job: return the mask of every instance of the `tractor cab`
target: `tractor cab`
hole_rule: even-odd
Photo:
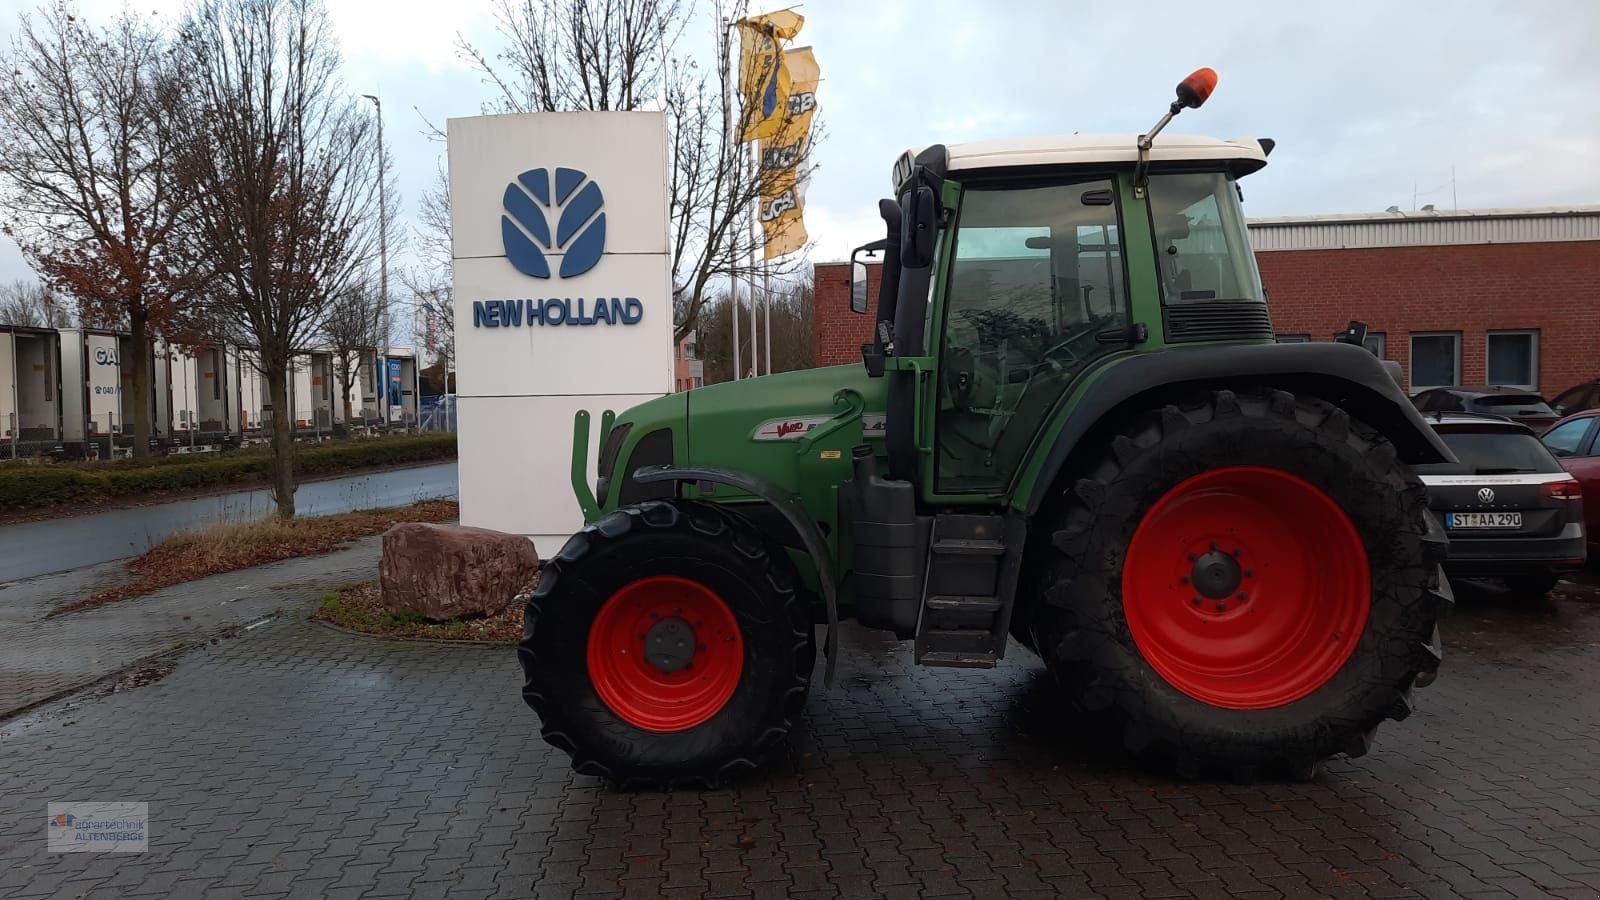
[[[924,354],[937,360],[938,381],[930,395],[934,449],[918,472],[931,495],[1002,495],[1010,487],[1049,413],[1070,385],[1107,357],[1174,343],[1206,341],[1270,341],[1273,335],[1240,204],[1239,178],[1265,165],[1267,141],[1177,137],[1157,140],[1148,155],[1151,171],[1141,172],[1137,135],[1110,135],[932,147],[904,156],[896,171],[909,172],[900,201],[885,205],[906,219],[930,193],[938,200],[929,221],[902,222],[902,232],[918,229],[933,231],[933,251],[925,263],[904,252],[888,261],[883,283],[895,289],[879,297],[876,334],[889,336],[862,349],[869,369],[876,370],[887,359]],[[908,473],[920,468],[908,457],[899,468]]]

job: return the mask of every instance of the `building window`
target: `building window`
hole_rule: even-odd
[[[1383,332],[1368,332],[1363,343],[1367,349],[1380,359],[1386,358],[1386,334]]]
[[[1457,385],[1460,379],[1460,332],[1444,333],[1413,333],[1410,338],[1410,380],[1412,391],[1433,387]]]
[[[1311,341],[1310,334],[1280,334],[1276,336],[1277,343],[1307,343]]]
[[[1538,385],[1538,365],[1539,333],[1535,330],[1492,332],[1487,334],[1486,379],[1489,384],[1536,390]]]

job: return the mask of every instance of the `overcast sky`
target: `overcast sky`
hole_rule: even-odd
[[[1270,166],[1245,181],[1246,209],[1252,216],[1371,211],[1430,203],[1451,207],[1453,170],[1457,205],[1466,208],[1600,203],[1600,3],[1595,0],[1349,1],[1339,4],[1224,0],[1114,4],[1066,0],[809,0],[800,7],[808,22],[796,43],[813,45],[824,76],[817,96],[824,129],[806,213],[814,260],[835,259],[879,234],[874,201],[887,192],[891,162],[906,146],[1038,134],[1142,131],[1161,114],[1176,82],[1198,65],[1219,71],[1219,88],[1203,110],[1186,112],[1170,130],[1220,136],[1271,136],[1279,141]],[[407,218],[444,152],[424,135],[423,121],[477,114],[490,92],[458,57],[457,34],[488,48],[496,44],[489,0],[327,0],[341,45],[350,92],[380,94]],[[32,276],[13,244],[0,237],[0,281]],[[0,41],[10,43],[18,15],[32,0],[0,0]],[[134,7],[176,18],[183,0],[132,0]],[[123,0],[82,0],[86,18],[104,20]],[[683,38],[709,54],[709,28]]]

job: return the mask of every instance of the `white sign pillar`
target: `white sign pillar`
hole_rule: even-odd
[[[543,559],[552,556],[583,521],[570,484],[574,412],[587,408],[597,426],[602,409],[621,410],[673,390],[672,310],[664,116],[653,112],[573,112],[451,118],[447,124],[453,258],[461,523],[529,536]],[[596,454],[592,434],[587,479],[593,481]]]

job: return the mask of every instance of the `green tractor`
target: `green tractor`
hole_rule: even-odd
[[[1040,656],[1086,723],[1182,777],[1304,777],[1330,754],[1364,754],[1379,723],[1409,714],[1413,687],[1431,682],[1442,655],[1436,621],[1452,603],[1440,565],[1448,545],[1413,467],[1454,462],[1377,358],[1352,343],[1276,344],[1240,205],[1239,179],[1265,166],[1272,141],[1155,136],[1175,114],[1207,98],[1216,75],[1204,68],[1183,82],[1168,112],[1147,135],[1016,140],[909,151],[894,166],[895,199],[879,202],[887,234],[852,257],[852,308],[867,312],[865,253],[886,251],[863,364],[791,372],[677,393],[601,419],[596,484],[587,483],[590,417],[577,414],[572,479],[588,524],[548,563],[527,606],[519,657],[545,740],[570,754],[576,770],[633,786],[713,785],[759,761],[799,721],[812,680],[819,624],[830,683],[843,619],[909,640],[918,665],[991,668],[1014,639]]]

